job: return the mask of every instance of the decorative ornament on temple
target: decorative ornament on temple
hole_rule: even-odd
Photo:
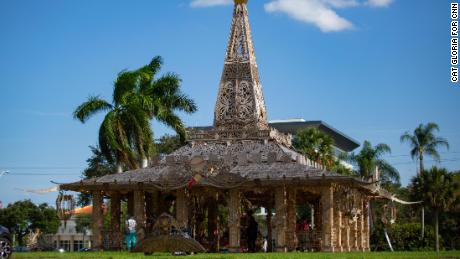
[[[397,209],[394,203],[392,202],[388,203],[390,204],[386,204],[382,206],[381,215],[381,220],[384,225],[388,225],[389,224],[391,225],[395,223],[397,218]]]
[[[58,196],[56,200],[56,207],[58,218],[63,221],[64,221],[64,226],[66,226],[66,222],[72,217],[75,207],[75,201],[72,195],[66,194],[65,193],[61,191]]]

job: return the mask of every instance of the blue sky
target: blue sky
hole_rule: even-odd
[[[78,180],[90,154],[88,146],[97,144],[97,132],[102,116],[97,116],[84,125],[71,118],[72,111],[89,96],[95,94],[110,99],[113,79],[122,69],[133,69],[147,63],[155,55],[163,56],[165,63],[163,72],[172,71],[180,74],[183,80],[183,90],[196,100],[199,110],[196,114],[182,117],[189,126],[212,124],[213,111],[231,20],[232,8],[228,0],[202,0],[193,2],[185,0],[125,1],[118,0],[82,1],[60,0],[37,1],[29,0],[0,0],[0,171],[9,170],[11,174],[0,177],[0,199],[5,203],[30,197],[35,202],[54,202],[56,193],[42,196],[27,194],[19,189],[36,189],[52,187],[50,181],[65,182]],[[322,120],[358,140],[389,144],[394,152],[386,158],[399,169],[404,185],[415,174],[416,164],[408,157],[409,147],[399,142],[399,137],[403,132],[414,129],[419,123],[437,122],[441,129],[440,134],[450,140],[450,151],[442,150],[443,166],[451,170],[460,170],[460,123],[458,116],[460,105],[460,85],[450,84],[450,2],[429,0],[411,1],[393,0],[249,0],[249,7],[252,30],[269,119],[303,118],[309,120]],[[153,126],[157,137],[171,131],[154,121]]]

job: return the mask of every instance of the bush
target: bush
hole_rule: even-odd
[[[435,236],[433,227],[429,225],[425,225],[425,234],[423,240],[421,237],[421,223],[406,223],[404,224],[395,224],[391,226],[387,229],[390,240],[395,251],[410,251],[435,250]],[[389,250],[389,248],[385,238],[382,226],[378,226],[380,227],[375,228],[373,235],[373,240],[376,241],[375,247],[379,250]],[[440,244],[443,244],[442,238],[440,236]]]

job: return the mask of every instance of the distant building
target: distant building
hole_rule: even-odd
[[[51,242],[56,249],[63,249],[69,252],[78,251],[84,248],[91,248],[91,241],[92,233],[89,228],[85,233],[77,233],[76,226],[76,219],[78,215],[86,214],[92,212],[92,206],[88,206],[80,209],[76,209],[74,215],[70,219],[65,222],[61,219],[60,225],[56,234],[47,236],[48,241]]]

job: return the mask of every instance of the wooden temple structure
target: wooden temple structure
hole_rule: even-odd
[[[294,251],[298,247],[299,239],[296,232],[298,206],[308,204],[312,210],[311,247],[317,251],[369,251],[370,224],[369,217],[369,200],[376,197],[391,199],[391,195],[384,191],[375,182],[329,172],[293,149],[291,143],[291,135],[282,133],[269,126],[248,17],[247,0],[235,0],[232,23],[214,115],[214,125],[211,129],[189,132],[188,144],[157,161],[151,161],[149,167],[61,185],[59,189],[92,194],[93,204],[92,242],[94,247],[103,248],[103,222],[102,207],[104,200],[109,204],[111,219],[109,249],[121,249],[125,224],[121,218],[121,201],[127,201],[128,213],[137,220],[137,237],[142,238],[148,234],[155,218],[164,213],[170,213],[182,228],[188,230],[192,236],[211,251],[218,251],[224,247],[236,253],[246,246],[244,239],[244,221],[247,209],[265,208],[266,233],[269,251]]]

